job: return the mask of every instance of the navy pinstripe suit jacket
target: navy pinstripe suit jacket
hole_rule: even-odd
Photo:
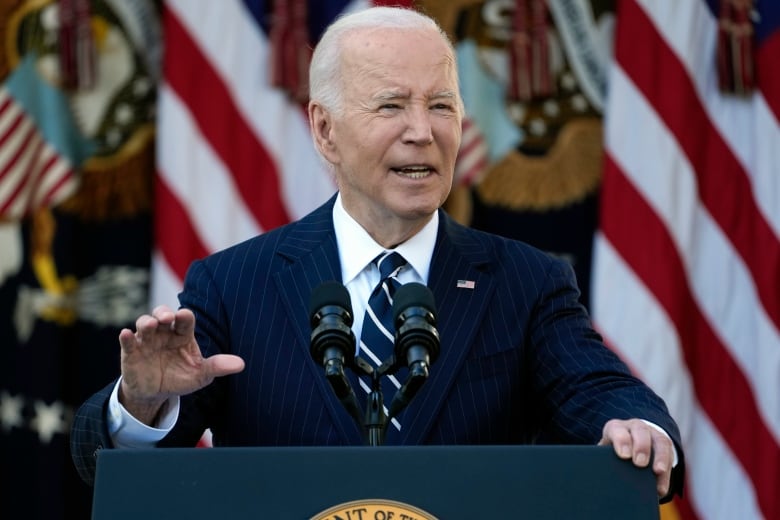
[[[386,444],[446,444],[597,443],[607,419],[641,417],[659,425],[672,435],[681,455],[679,433],[662,400],[631,375],[624,364],[602,344],[581,304],[571,267],[522,243],[463,227],[442,212],[428,283],[437,302],[441,352],[426,383],[400,417],[404,431],[388,428]],[[212,428],[214,445],[361,445],[362,433],[336,397],[309,351],[309,299],[313,289],[324,281],[342,279],[332,219],[334,198],[301,220],[254,238],[192,264],[179,300],[196,314],[196,337],[206,357],[218,352],[237,354],[247,362],[243,373],[218,379],[212,385],[183,398],[179,421],[160,446],[194,445],[206,427]],[[77,413],[72,433],[72,452],[77,468],[88,483],[93,479],[96,449],[111,445],[105,427],[105,410],[112,383],[85,403]],[[473,289],[458,287],[457,280],[475,281]]]

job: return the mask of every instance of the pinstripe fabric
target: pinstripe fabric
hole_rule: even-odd
[[[662,401],[636,379],[601,342],[580,305],[571,267],[523,244],[463,227],[442,213],[428,284],[437,302],[441,351],[428,380],[403,414],[403,432],[388,428],[386,444],[510,444],[530,442],[596,443],[608,418],[642,417],[663,427],[680,446],[679,434]],[[226,351],[242,356],[247,369],[183,398],[180,421],[161,445],[193,445],[205,427],[212,428],[214,445],[344,445],[361,443],[361,432],[333,394],[318,365],[309,356],[308,300],[313,289],[325,280],[340,280],[340,268],[331,215],[334,199],[300,221],[252,239],[192,264],[179,300],[197,314],[196,335],[205,355]],[[103,417],[108,392],[94,396],[77,414],[72,437],[73,458],[84,479],[92,479],[95,447],[108,444]],[[474,288],[459,288],[456,280],[473,280]]]

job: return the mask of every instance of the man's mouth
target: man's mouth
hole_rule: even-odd
[[[435,171],[430,166],[420,165],[415,165],[413,166],[409,166],[396,168],[392,168],[393,171],[400,174],[412,179],[420,179],[425,177],[433,173]]]

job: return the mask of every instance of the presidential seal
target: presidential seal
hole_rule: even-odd
[[[418,508],[400,502],[383,499],[367,499],[363,500],[353,501],[337,505],[313,516],[311,520],[438,520],[436,517]]]

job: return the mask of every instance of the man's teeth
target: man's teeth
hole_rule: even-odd
[[[420,166],[410,167],[399,168],[395,169],[396,171],[414,179],[418,178],[422,178],[428,175],[431,171],[430,167]]]

